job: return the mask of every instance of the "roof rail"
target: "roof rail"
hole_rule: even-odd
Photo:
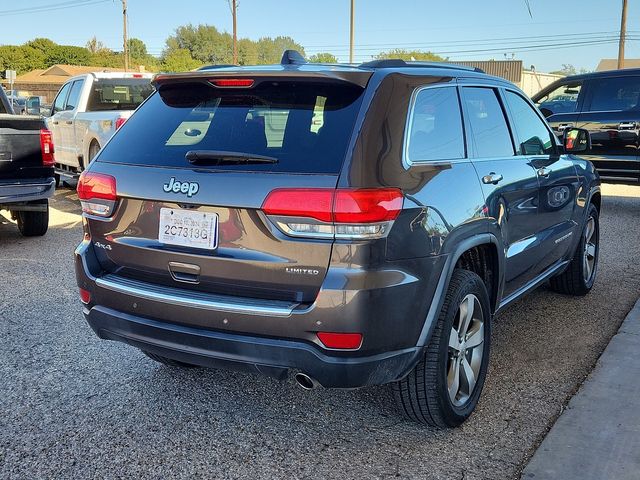
[[[412,61],[407,62],[407,61],[400,59],[383,59],[381,60],[376,60],[363,63],[359,65],[359,67],[366,68],[400,68],[404,67],[423,68],[427,67],[430,68],[438,68],[460,70],[472,71],[480,73],[485,73],[481,68],[458,65],[454,63],[434,62]]]
[[[299,52],[295,50],[290,49],[284,51],[282,57],[281,61],[281,65],[300,65],[308,63],[303,56]]]

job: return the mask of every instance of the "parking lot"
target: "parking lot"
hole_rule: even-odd
[[[496,319],[488,380],[477,412],[460,428],[441,432],[404,421],[396,412],[389,388],[379,386],[356,391],[315,390],[307,393],[295,385],[249,374],[198,369],[184,370],[160,366],[128,346],[98,340],[83,319],[75,285],[72,252],[82,233],[77,197],[72,189],[60,189],[53,200],[49,234],[41,238],[22,239],[6,212],[0,218],[0,282],[3,294],[0,300],[0,478],[191,478],[195,477],[256,478],[516,478],[534,450],[590,370],[638,296],[640,290],[638,217],[640,213],[640,187],[605,186],[601,224],[602,239],[599,276],[592,292],[585,298],[564,297],[542,288],[510,307]]]

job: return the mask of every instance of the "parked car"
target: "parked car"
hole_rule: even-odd
[[[156,91],[134,114],[82,174],[77,187],[85,221],[84,239],[75,252],[76,275],[87,321],[100,338],[127,342],[158,362],[173,366],[240,368],[282,379],[291,373],[300,386],[349,388],[392,383],[401,412],[413,420],[442,427],[460,425],[474,411],[486,377],[493,315],[548,280],[555,291],[582,296],[591,290],[597,272],[600,198],[599,179],[591,163],[571,154],[588,149],[587,131],[568,128],[564,148],[529,99],[513,84],[472,69],[452,65],[383,60],[352,66],[305,64],[301,56],[288,52],[279,66],[221,68],[155,77]],[[272,114],[280,128],[269,128]]]
[[[53,134],[53,139],[56,145],[56,168],[58,174],[73,175],[79,174],[92,160],[100,149],[153,90],[150,81],[153,75],[138,73],[109,73],[104,72],[81,75],[71,78],[61,88],[54,101],[50,117],[47,122]]]
[[[54,194],[54,152],[51,133],[45,129],[44,120],[38,116],[15,115],[12,106],[1,87],[0,88],[0,209],[9,210],[13,219],[17,221],[18,228],[24,236],[37,236],[44,235],[48,228],[49,208],[47,199]]]
[[[640,184],[640,69],[630,69],[590,73],[568,77],[555,82],[534,96],[533,100],[543,113],[558,136],[562,137],[564,130],[570,127],[586,128],[591,134],[591,149],[582,156],[593,162],[603,181],[613,183]]]

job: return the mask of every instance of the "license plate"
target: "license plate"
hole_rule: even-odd
[[[218,239],[218,215],[210,212],[204,212],[192,211],[181,209],[161,208],[160,212],[159,231],[158,238],[161,243],[178,246],[213,250],[217,247]]]

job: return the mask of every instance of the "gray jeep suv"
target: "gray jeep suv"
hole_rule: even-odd
[[[282,379],[291,374],[304,389],[316,386],[346,388],[392,383],[400,409],[410,419],[443,427],[459,425],[471,414],[481,393],[487,369],[492,319],[496,312],[546,281],[559,292],[583,296],[593,287],[598,259],[599,180],[591,164],[571,154],[588,148],[589,138],[584,130],[567,129],[563,147],[532,103],[512,84],[473,69],[442,64],[406,63],[400,60],[375,61],[358,66],[308,65],[296,53],[286,52],[281,66],[211,68],[196,72],[156,76],[156,90],[116,134],[81,177],[77,188],[84,214],[84,238],[74,255],[85,318],[100,338],[127,342],[163,364],[245,369]]]

